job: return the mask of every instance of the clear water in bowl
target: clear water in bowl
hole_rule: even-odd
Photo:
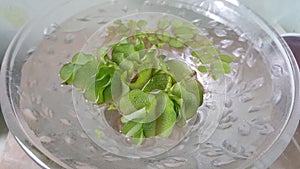
[[[162,54],[166,56],[165,60],[175,59],[179,61],[184,62],[196,72],[196,76],[200,83],[205,85],[203,87],[206,93],[204,97],[205,106],[198,108],[198,113],[182,127],[176,126],[170,137],[165,138],[161,137],[149,138],[140,146],[130,143],[130,138],[126,137],[119,132],[121,128],[111,126],[120,126],[118,118],[118,112],[110,112],[106,110],[109,105],[96,105],[85,100],[81,91],[73,87],[73,97],[75,109],[80,122],[85,131],[93,140],[97,144],[103,149],[119,156],[135,158],[146,158],[156,156],[167,152],[180,143],[184,138],[189,137],[191,130],[196,130],[199,135],[198,141],[202,143],[210,137],[217,128],[219,119],[222,114],[222,109],[226,96],[226,91],[222,89],[217,90],[221,85],[225,85],[224,77],[219,76],[219,81],[214,80],[209,76],[207,74],[201,73],[197,70],[197,65],[199,65],[191,54],[192,48],[187,43],[184,50],[175,50],[174,48],[160,49],[157,50],[157,56]],[[125,17],[119,18],[105,25],[95,32],[87,41],[81,50],[81,52],[97,56],[97,52],[100,48],[109,46],[115,43],[115,41],[120,41],[124,36],[118,37],[115,39],[110,37],[107,28],[115,26],[114,22],[121,19],[123,23],[125,23],[130,20],[136,21],[145,20],[149,22],[145,29],[144,27],[142,31],[157,30],[157,26],[162,17],[170,22],[175,21],[180,21],[187,25],[189,22],[174,16],[174,15],[146,12],[148,13],[142,13],[130,15]],[[207,112],[206,107],[210,107],[213,111]],[[204,35],[200,43],[203,41],[208,40]],[[129,37],[134,36],[134,33],[127,33]],[[200,31],[195,34],[204,34]],[[114,93],[114,89],[112,87],[112,93]],[[99,134],[101,134],[101,139],[99,139]],[[106,118],[110,116],[110,120]],[[170,31],[169,29],[165,31]]]
[[[158,5],[145,0],[144,4],[120,2],[114,2],[94,7],[69,18],[62,23],[53,23],[44,29],[44,39],[37,45],[29,50],[27,54],[30,56],[23,65],[21,75],[19,108],[22,113],[18,115],[32,142],[46,155],[63,166],[68,168],[83,168],[87,167],[96,168],[180,168],[184,169],[191,168],[240,168],[266,149],[271,144],[270,140],[275,139],[282,125],[280,119],[284,117],[278,111],[287,111],[288,108],[278,108],[284,94],[281,88],[275,85],[276,78],[285,78],[289,81],[282,66],[275,64],[269,65],[268,59],[262,51],[264,44],[261,38],[254,42],[252,37],[243,33],[237,28],[229,25],[223,20],[219,18],[212,19],[198,13],[195,6],[184,7],[176,2]],[[236,57],[232,65],[232,72],[216,81],[210,79],[205,75],[199,75],[200,79],[204,86],[206,91],[204,104],[200,107],[197,119],[190,125],[190,130],[179,139],[169,145],[163,140],[156,139],[157,143],[168,145],[161,149],[158,144],[151,147],[150,154],[143,155],[143,148],[139,149],[126,145],[123,138],[105,140],[106,135],[113,134],[114,130],[106,124],[102,131],[104,142],[98,139],[95,126],[99,127],[99,120],[105,118],[93,118],[98,115],[99,108],[86,103],[78,92],[72,92],[71,86],[63,86],[58,75],[62,65],[70,60],[73,55],[80,51],[94,33],[110,21],[125,15],[135,16],[136,10],[156,12],[157,17],[169,15],[170,16],[176,15],[197,26],[204,36],[214,42],[216,48]],[[138,13],[142,17],[144,13]],[[111,13],[106,11],[116,11]]]

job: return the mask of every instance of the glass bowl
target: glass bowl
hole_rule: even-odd
[[[40,18],[24,27],[16,36],[8,49],[3,62],[1,73],[1,107],[10,130],[26,153],[43,168],[128,168],[132,169],[145,168],[149,169],[158,168],[166,168],[187,169],[192,168],[215,169],[220,168],[224,169],[267,168],[284,150],[294,133],[299,120],[299,80],[299,70],[294,57],[285,43],[278,34],[256,15],[240,4],[217,0],[200,0],[194,1],[168,0],[147,0],[143,1],[129,0],[92,1],[86,2],[74,0],[59,3],[52,9],[47,10]],[[216,80],[211,79],[204,73],[202,83],[205,90],[204,101],[192,122],[187,124],[189,128],[188,132],[170,144],[167,139],[155,138],[152,144],[141,147],[136,145],[128,144],[125,137],[119,137],[105,121],[105,117],[99,115],[99,110],[83,100],[80,94],[69,86],[61,85],[59,71],[63,64],[69,61],[73,55],[81,50],[85,51],[94,45],[93,37],[97,37],[99,33],[119,18],[141,18],[145,15],[153,18],[172,17],[191,23],[198,28],[200,35],[213,42],[215,48],[234,57],[231,73]],[[189,58],[182,52],[183,61],[189,63]],[[100,127],[102,140],[96,138],[100,135],[96,127]]]

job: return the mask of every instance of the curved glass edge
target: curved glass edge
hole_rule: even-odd
[[[300,114],[300,104],[296,104],[300,102],[300,92],[299,94],[300,88],[299,86],[300,82],[300,75],[299,66],[289,46],[285,40],[281,39],[285,49],[288,54],[289,54],[292,67],[294,68],[293,70],[295,81],[295,97],[293,110],[286,127],[285,128],[280,137],[274,144],[274,146],[278,147],[280,149],[273,149],[265,153],[261,160],[256,161],[256,163],[251,167],[248,168],[251,169],[263,169],[268,167],[279,157],[275,156],[282,153],[281,149],[285,149],[287,147],[296,131],[298,124],[299,126]],[[281,36],[284,37],[282,38],[289,36],[295,36],[300,37],[298,33],[298,35],[292,34],[286,34]]]
[[[291,67],[291,73],[293,73],[291,76],[294,83],[293,95],[294,99],[290,111],[288,119],[284,125],[280,133],[271,145],[273,145],[268,147],[262,155],[256,158],[255,157],[255,162],[251,165],[249,165],[248,169],[264,169],[272,165],[276,160],[282,153],[286,148],[290,142],[296,130],[299,123],[300,111],[300,104],[296,104],[300,102],[300,92],[299,94],[300,89],[299,84],[300,86],[300,77],[299,68],[296,60],[292,52],[285,41],[282,38],[273,27],[270,26],[267,21],[266,21],[261,17],[247,7],[240,4],[239,7],[245,9],[248,15],[254,20],[256,20],[258,25],[263,25],[262,29],[269,33],[273,34],[273,37],[277,39],[278,43],[282,45],[279,50],[283,50]]]
[[[37,17],[31,20],[18,31],[10,43],[7,49],[2,62],[0,78],[0,91],[5,94],[0,99],[1,107],[4,118],[8,128],[20,146],[29,157],[38,165],[43,168],[58,168],[56,169],[65,168],[69,167],[58,159],[54,157],[50,159],[43,150],[42,148],[34,144],[29,135],[24,128],[25,127],[20,126],[20,121],[16,114],[16,110],[12,103],[11,93],[11,89],[9,85],[11,70],[12,65],[13,67],[13,62],[16,56],[16,50],[19,50],[20,44],[22,43],[27,32],[31,30],[35,25],[40,23],[35,21],[42,21],[45,16],[49,17],[49,14],[51,14],[51,11],[61,9],[59,10],[64,10],[66,6],[70,5],[73,7],[67,9],[72,9],[72,13],[77,13],[79,9],[78,8],[91,7],[95,4],[103,3],[108,0],[96,1],[98,0],[93,0],[88,3],[82,2],[77,0],[76,9],[73,4],[76,3],[76,0],[65,0],[58,2],[54,2],[52,6],[45,10],[44,14]],[[53,17],[49,19],[54,19]]]
[[[9,57],[14,54],[14,50],[17,46],[19,40],[26,29],[27,29],[25,25],[24,27],[20,29],[11,42],[8,48],[2,63],[0,79],[0,90],[7,96],[5,97],[0,97],[1,107],[5,121],[9,130],[12,134],[16,140],[17,142],[27,155],[38,165],[43,168],[61,168],[61,166],[57,163],[51,162],[41,151],[36,148],[35,147],[35,151],[29,151],[29,147],[34,147],[33,143],[29,142],[26,138],[27,138],[25,132],[21,126],[15,113],[15,110],[11,103],[12,102],[10,97],[9,96],[11,91],[9,86],[7,82],[11,79],[9,79],[10,70],[9,72],[11,60],[13,60],[13,57]]]
[[[18,142],[23,144],[24,146],[29,147],[31,143],[25,143],[26,135],[23,133],[21,128],[16,128],[16,126],[19,126],[18,122],[15,116],[12,111],[14,108],[10,106],[10,98],[6,97],[1,97],[1,105],[2,109],[6,122],[9,121],[8,127],[14,136],[18,136]],[[295,131],[297,126],[299,117],[296,113],[292,113],[288,123],[279,139],[275,143],[275,145],[284,149],[287,146]],[[8,49],[2,64],[2,67],[0,81],[1,79],[0,86],[1,90],[6,93],[8,92],[8,87],[6,84],[7,80],[8,80],[6,75],[9,73],[8,68],[11,58],[7,57],[12,54],[10,53],[15,46],[20,36],[24,30],[24,29],[20,30],[11,43]],[[262,156],[260,160],[257,160],[255,164],[251,168],[253,167],[258,169],[266,167],[273,163],[282,152],[283,151],[276,151],[268,151]],[[295,91],[299,91],[299,68],[296,66],[294,73],[295,80],[297,84],[295,85],[296,87]],[[299,112],[300,108],[300,105],[294,104],[294,108],[293,112]],[[295,103],[299,103],[300,99],[299,98],[299,93],[295,92]],[[51,165],[46,164],[51,168],[59,168],[59,165],[55,164],[52,161]],[[286,45],[284,47],[289,56],[292,56],[291,52]],[[252,18],[258,18],[261,20],[263,19],[257,16],[249,10],[248,13],[252,13]],[[46,156],[40,152],[35,152],[32,154],[38,156]],[[291,58],[291,63],[294,67],[296,62],[294,58]],[[265,21],[261,21],[268,26],[268,29],[272,30]],[[32,155],[25,150],[26,153],[30,156]],[[36,161],[42,168],[43,165]],[[48,162],[43,160],[41,161],[46,163]],[[282,45],[286,43],[282,41]],[[32,157],[31,157],[34,161],[36,159]],[[246,9],[248,8],[242,7]],[[275,155],[278,154],[278,156]]]

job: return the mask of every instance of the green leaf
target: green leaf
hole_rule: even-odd
[[[187,91],[192,93],[196,96],[198,104],[198,107],[202,104],[203,100],[203,87],[200,82],[196,81],[198,80],[189,79],[184,81],[184,87]]]
[[[112,93],[112,97],[114,101],[114,102],[118,102],[120,99],[122,97],[127,94],[130,90],[128,86],[125,82],[126,82],[127,76],[127,72],[124,72],[120,70],[119,70],[115,72],[112,78],[111,87]]]
[[[143,124],[143,128],[144,136],[147,138],[155,137],[156,135],[156,121],[151,121],[153,122],[145,123]]]
[[[142,124],[131,121],[130,121],[125,124],[123,126],[121,130],[122,133],[128,137],[131,137],[136,138],[143,137],[140,134],[140,133],[142,129]]]
[[[212,56],[215,56],[220,54],[220,51],[214,47],[213,46],[211,47],[207,47],[203,49],[206,53]]]
[[[60,78],[62,79],[62,83],[65,84],[72,84],[74,76],[74,75],[79,67],[80,66],[75,65],[71,63],[68,63],[64,65],[63,66],[60,70]]]
[[[198,57],[204,54],[201,50],[197,50],[199,51],[192,51],[191,55],[195,57]]]
[[[128,115],[133,113],[145,107],[146,107],[147,103],[148,103],[151,96],[149,94],[145,93],[142,91],[138,89],[136,89],[128,92],[127,94],[120,98],[119,105],[120,111],[121,111],[123,115]]]
[[[99,129],[95,129],[94,131],[98,138],[98,139],[102,139],[102,133]]]
[[[163,73],[159,74],[154,75],[143,89],[144,92],[150,92],[154,90],[168,90],[172,85],[172,77],[171,79],[170,75]]]
[[[105,77],[106,76],[110,76],[111,78],[114,73],[116,69],[115,68],[115,67],[103,65],[100,65],[99,68],[99,70],[97,74],[96,75],[96,80],[99,80]]]
[[[113,54],[116,53],[123,53],[125,58],[127,57],[134,52],[135,52],[134,45],[130,43],[121,43],[117,45],[113,48],[112,54],[113,52]]]
[[[134,65],[133,61],[132,61],[128,59],[124,59],[120,64],[119,62],[119,67],[118,67],[121,71],[125,72],[126,71],[128,73],[127,71],[129,71],[129,72],[133,70],[134,69]]]
[[[185,26],[181,26],[179,27],[178,27],[174,29],[173,30],[174,34],[193,34],[193,30],[190,28]]]
[[[117,20],[116,21],[115,19],[114,24],[120,25],[124,24],[121,22],[123,21],[119,19]]]
[[[172,20],[171,23],[172,26],[176,28],[182,26],[183,24],[184,23],[180,20]]]
[[[135,52],[136,51],[140,51],[145,49],[145,46],[144,41],[138,38],[136,40],[136,45],[134,47]]]
[[[102,101],[100,100],[98,100],[98,105],[99,103],[100,102],[100,103],[107,103],[111,101],[112,101],[112,96],[111,85],[111,81],[109,81],[108,86],[105,87],[103,91],[102,98],[103,96],[103,101],[101,102],[99,101]],[[100,92],[99,95],[101,94]]]
[[[96,103],[101,104],[105,102],[104,95],[104,91],[108,85],[109,86],[110,86],[111,78],[108,76],[106,76],[100,80],[96,80],[95,78],[92,78],[89,80],[89,84],[86,89],[84,93],[85,98],[90,101]]]
[[[214,74],[213,72],[212,77],[214,80],[217,80],[219,76],[217,75],[219,74]]]
[[[141,128],[134,136],[133,141],[133,143],[137,145],[141,145],[142,144],[144,140],[144,136],[143,131]]]
[[[132,30],[135,30],[137,26],[137,25],[136,21],[132,20],[128,20],[127,23],[128,28]]]
[[[158,23],[158,28],[163,30],[169,27],[170,24],[168,19],[166,18],[161,18]]]
[[[221,60],[222,61],[228,63],[232,63],[232,61],[233,61],[231,56],[225,55],[221,55],[219,56]]]
[[[150,79],[152,75],[152,69],[145,69],[143,70],[137,73],[139,74],[135,75],[137,76],[136,81],[131,82],[129,83],[129,87],[132,89],[142,89],[144,86]]]
[[[181,108],[178,116],[179,124],[185,124],[184,120],[190,119],[192,117],[196,114],[198,107],[202,104],[203,100],[203,91],[202,86],[198,81],[191,79],[188,80],[184,80],[175,84],[172,89],[172,94],[182,99],[182,101],[181,102],[178,98],[177,100],[172,97],[174,101],[179,104]]]
[[[78,69],[76,74],[75,75],[73,80],[73,84],[76,88],[85,89],[87,87],[87,83],[88,83],[91,77],[95,76],[98,71],[98,62],[91,61],[82,66]]]
[[[121,35],[127,35],[129,32],[129,28],[124,25],[120,25],[120,26],[117,32],[115,32]]]
[[[168,32],[164,31],[161,31],[157,33],[157,38],[163,42],[168,42],[170,39],[170,34]]]
[[[139,20],[137,23],[137,25],[140,29],[144,28],[147,24],[147,21],[143,20]]]
[[[98,61],[103,62],[107,61],[106,60],[106,59],[108,52],[108,48],[104,47],[103,47],[99,49],[97,49],[97,57]]]
[[[189,119],[194,116],[197,112],[197,110],[199,106],[199,100],[197,98],[196,93],[193,93],[188,91],[184,88],[182,88],[181,93],[183,100],[183,104],[181,112],[182,113],[184,118],[187,119]]]
[[[147,116],[147,112],[146,107],[144,107],[138,110],[136,110],[132,109],[135,110],[131,113],[127,115],[122,116],[126,119],[128,119],[139,123],[143,123],[148,122]]]
[[[111,111],[112,110],[117,110],[116,106],[113,104],[109,104],[109,107],[106,109]]]
[[[178,48],[182,48],[184,46],[184,42],[183,44],[182,40],[175,38],[171,38],[169,42],[169,44],[171,47]]]
[[[125,58],[125,54],[124,53],[120,53],[114,52],[112,55],[112,61],[116,63],[116,64],[120,64]]]
[[[169,60],[167,61],[166,62],[167,67],[169,71],[169,72],[175,80],[177,82],[182,80],[183,79],[191,77],[191,75],[195,72],[189,68],[186,64],[186,63],[176,60]]]
[[[92,102],[96,103],[99,97],[99,92],[101,92],[101,94],[102,94],[103,88],[100,87],[96,85],[96,83],[95,79],[91,78],[89,81],[89,83],[88,83],[85,91],[84,94],[85,99],[86,99]],[[101,89],[102,91],[100,91]]]
[[[199,35],[195,35],[194,37],[194,41],[199,41],[204,39],[205,38]]]
[[[93,55],[81,53],[78,53],[74,55],[72,59],[72,64],[79,65],[83,65],[89,62],[94,60],[95,58]]]
[[[176,113],[174,110],[174,105],[172,101],[168,98],[166,104],[165,110],[164,111],[159,117],[156,121],[156,134],[161,136],[163,137],[167,137],[172,133],[174,125],[175,125],[176,121]]]
[[[173,31],[176,36],[183,39],[192,39],[194,36],[193,29],[189,27],[185,26],[179,26],[181,27],[176,27]]]
[[[203,73],[207,73],[208,71],[206,66],[198,66],[198,70]]]
[[[138,89],[134,90],[131,90],[128,95],[129,95],[129,99],[130,101],[134,106],[137,110],[138,110],[146,106],[146,105],[149,101],[149,99],[150,95]]]
[[[150,43],[154,45],[159,43],[159,41],[157,37],[155,37],[157,36],[153,34],[149,34],[147,37],[147,39]]]
[[[227,74],[231,72],[231,68],[229,64],[225,62],[218,61],[218,62],[213,63],[212,66],[213,72],[223,74]]]
[[[206,64],[212,64],[210,63],[216,62],[217,59],[213,56],[208,54],[203,54],[205,55],[201,55],[200,58],[201,63]]]

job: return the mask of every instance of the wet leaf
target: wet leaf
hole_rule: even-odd
[[[147,24],[147,21],[143,20],[139,20],[137,23],[137,25],[140,29],[144,28]]]
[[[172,26],[176,28],[182,26],[183,24],[183,22],[179,20],[172,20],[171,23]]]
[[[123,53],[118,53],[116,52],[112,54],[112,61],[116,63],[116,64],[120,64],[125,58],[125,54]]]
[[[174,110],[174,105],[172,101],[168,98],[166,104],[164,112],[162,113],[156,121],[156,134],[165,137],[167,137],[172,133],[174,125],[175,125],[176,121],[176,113]]]
[[[191,76],[193,73],[193,72],[186,64],[186,63],[176,60],[168,60],[167,62],[166,60],[166,65],[168,69],[169,72],[175,80],[177,82],[182,80],[183,79],[191,77]]]
[[[212,68],[214,72],[223,74],[227,74],[231,72],[231,68],[229,64],[225,62],[217,61],[219,62],[216,62],[212,64]]]
[[[131,83],[129,83],[129,87],[132,89],[142,89],[144,86],[150,79],[152,75],[152,69],[146,69],[142,70],[140,73],[139,71],[137,76],[139,76],[135,79],[137,80]]]
[[[201,63],[206,64],[210,64],[216,62],[217,59],[214,57],[208,54],[203,54],[205,55],[201,55],[200,58]]]
[[[168,42],[170,40],[170,36],[169,32],[163,31],[161,31],[157,33],[157,35],[158,39],[162,41],[163,42]]]
[[[232,61],[233,61],[231,56],[225,55],[221,55],[219,56],[221,60],[222,61],[228,63],[232,63]]]
[[[73,83],[73,79],[76,72],[79,67],[80,66],[77,66],[71,63],[68,63],[64,65],[63,66],[60,70],[60,78],[62,79],[62,83],[65,84],[71,84]]]
[[[136,21],[132,20],[128,20],[127,23],[128,28],[132,30],[135,30],[137,26],[137,25]]]
[[[145,136],[147,138],[155,137],[156,135],[156,122],[155,120],[153,121],[148,123],[144,123],[143,126],[144,137]]]
[[[171,38],[169,42],[169,44],[171,47],[178,48],[182,48],[184,45],[184,43],[182,42],[183,41],[176,38]]]
[[[179,26],[181,27],[176,27],[173,31],[176,36],[182,39],[192,39],[194,36],[193,29],[189,27],[185,26]]]
[[[98,71],[98,62],[97,62],[91,61],[93,62],[89,62],[82,66],[78,69],[76,74],[75,75],[73,80],[73,84],[76,88],[85,89],[87,87],[87,83],[88,83],[91,77],[95,76]]]
[[[133,143],[137,145],[141,145],[142,144],[144,140],[144,136],[143,131],[141,128],[134,136],[133,139]]]
[[[203,73],[207,73],[208,71],[206,66],[198,66],[198,70]]]
[[[163,30],[169,27],[170,23],[168,19],[164,18],[163,18],[159,20],[158,24],[158,28]]]
[[[78,53],[74,55],[72,59],[72,64],[79,65],[83,65],[89,62],[94,60],[95,58],[93,55],[81,53]]]
[[[117,20],[116,21],[115,19],[114,24],[120,25],[124,24],[121,22],[123,21],[119,19]]]
[[[146,92],[150,92],[154,90],[163,90],[161,91],[167,90],[171,87],[172,83],[172,79],[171,79],[170,75],[166,74],[157,74],[152,77],[144,88],[143,91]]]

